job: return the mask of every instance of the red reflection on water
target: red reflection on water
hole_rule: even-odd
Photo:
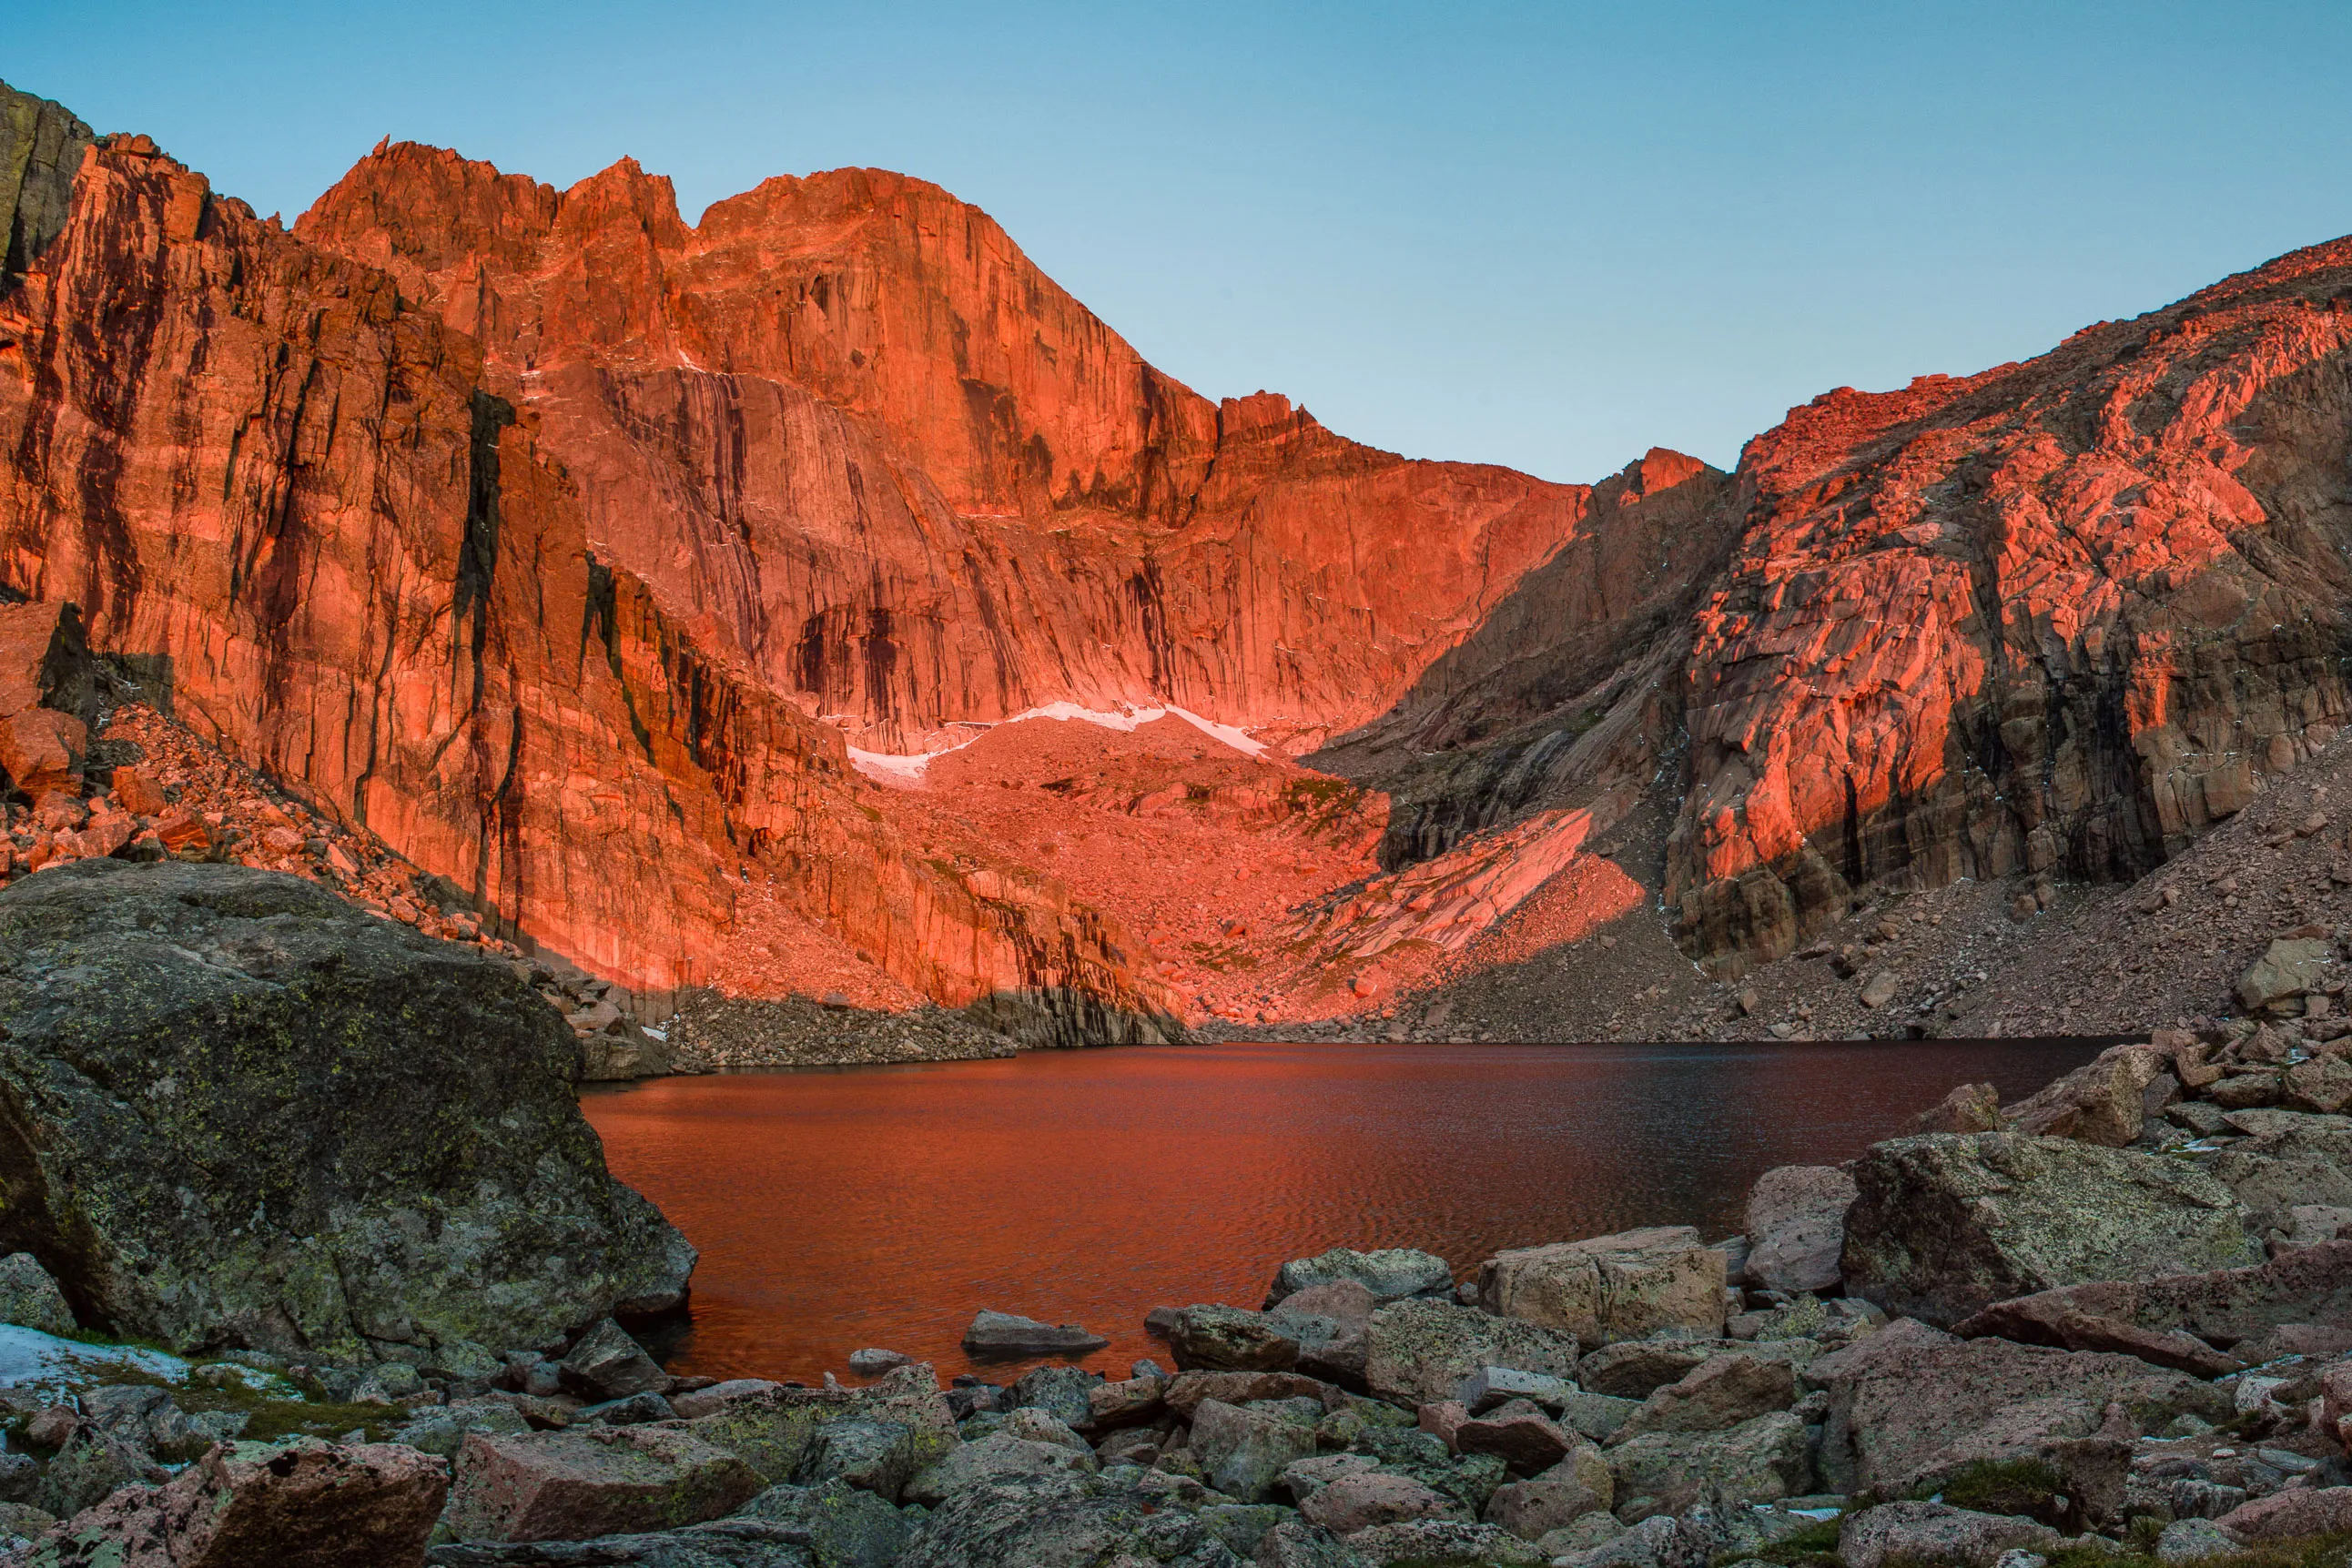
[[[1963,1081],[1993,1081],[2011,1098],[2089,1058],[2088,1045],[1997,1041],[1774,1046],[1230,1046],[1035,1053],[997,1061],[664,1080],[583,1100],[615,1173],[653,1198],[700,1249],[691,1328],[675,1348],[676,1372],[817,1379],[861,1345],[883,1346],[999,1380],[1013,1367],[971,1365],[957,1342],[979,1307],[1082,1324],[1114,1341],[1092,1364],[1117,1374],[1135,1356],[1166,1354],[1139,1326],[1150,1307],[1214,1300],[1255,1306],[1279,1261],[1334,1246],[1418,1246],[1445,1256],[1463,1275],[1494,1249],[1657,1223],[1696,1223],[1712,1238],[1737,1230],[1746,1185],[1772,1165],[1845,1160]]]

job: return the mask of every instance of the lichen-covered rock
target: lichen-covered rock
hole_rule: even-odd
[[[1831,1166],[1782,1166],[1763,1173],[1749,1190],[1745,1218],[1749,1250],[1745,1271],[1749,1281],[1759,1287],[1788,1292],[1822,1291],[1841,1280],[1844,1218],[1856,1192],[1853,1178],[1843,1171]]]
[[[1491,1312],[1574,1335],[1581,1344],[1595,1346],[1671,1329],[1712,1335],[1723,1332],[1727,1261],[1722,1251],[1701,1245],[1697,1232],[1687,1227],[1661,1227],[1539,1247],[1503,1251],[1482,1264],[1478,1279],[1479,1300]]]
[[[1421,1519],[1375,1526],[1346,1538],[1349,1547],[1378,1568],[1538,1568],[1549,1560],[1533,1546],[1496,1525],[1433,1519]]]
[[[1432,1254],[1412,1249],[1382,1249],[1367,1251],[1335,1247],[1318,1256],[1286,1260],[1278,1270],[1264,1304],[1268,1311],[1299,1292],[1343,1281],[1352,1281],[1368,1290],[1377,1304],[1417,1296],[1444,1297],[1453,1291],[1452,1271],[1445,1260]]]
[[[1619,1435],[1627,1439],[1648,1432],[1722,1430],[1769,1412],[1787,1408],[1796,1398],[1795,1376],[1790,1363],[1736,1354],[1709,1357],[1676,1382],[1656,1390],[1618,1428]]]
[[[1178,1367],[1186,1370],[1224,1371],[1288,1371],[1297,1364],[1300,1347],[1298,1333],[1271,1314],[1217,1305],[1205,1304],[1191,1306],[1179,1312],[1169,1340]]]
[[[1192,1512],[1165,1506],[1165,1498],[1102,1477],[1005,1477],[985,1480],[949,1495],[919,1526],[897,1568],[1096,1568],[1116,1562],[1143,1562],[1171,1568],[1240,1568],[1243,1561]]]
[[[215,1448],[163,1488],[123,1490],[39,1537],[21,1563],[23,1568],[411,1568],[419,1561],[450,1485],[446,1462],[396,1445],[333,1446],[304,1437],[279,1444],[235,1444]]]
[[[0,1260],[0,1322],[38,1330],[50,1334],[68,1335],[77,1332],[79,1326],[57,1282],[30,1253],[17,1252]]]
[[[1905,1321],[1811,1364],[1805,1377],[1831,1395],[1819,1456],[1822,1479],[1832,1490],[1896,1492],[1942,1477],[1973,1463],[2037,1457],[2047,1443],[2087,1438],[2101,1429],[2110,1406],[2119,1406],[2139,1433],[2155,1433],[2183,1414],[2218,1424],[2235,1413],[2230,1393],[2200,1379],[2129,1356],[2022,1345],[1994,1338],[1961,1340],[1916,1321]]]
[[[1373,1395],[1412,1406],[1450,1398],[1462,1381],[1484,1366],[1504,1366],[1568,1377],[1575,1373],[1579,1344],[1572,1336],[1541,1325],[1494,1315],[1440,1300],[1408,1300],[1391,1303],[1374,1312],[1367,1330],[1366,1381]]]
[[[807,1468],[819,1450],[821,1429],[840,1419],[891,1423],[907,1428],[908,1473],[918,1474],[944,1457],[961,1442],[954,1416],[929,1365],[919,1364],[896,1369],[872,1385],[858,1388],[770,1386],[753,1389],[728,1401],[722,1408],[690,1421],[687,1427],[698,1437],[742,1458],[768,1484],[788,1484],[808,1479]]]
[[[2002,1117],[2010,1130],[2028,1135],[2065,1137],[2109,1147],[2129,1146],[2140,1134],[2145,1116],[2144,1095],[2150,1083],[2169,1065],[2168,1054],[2143,1046],[2119,1046],[2103,1052],[2096,1060],[2054,1081],[2021,1103],[2003,1109]]]
[[[2071,1349],[2117,1351],[2210,1378],[2238,1370],[2244,1362],[2219,1347],[2248,1345],[2284,1325],[2341,1323],[2352,1319],[2352,1241],[2329,1240],[2284,1252],[2265,1264],[2231,1270],[2172,1275],[2142,1281],[2102,1281],[2063,1288],[1996,1303],[1958,1324],[1958,1333]]]
[[[1234,1406],[1208,1398],[1194,1409],[1190,1442],[1209,1485],[1226,1495],[1244,1502],[1260,1502],[1271,1495],[1277,1479],[1290,1463],[1315,1454],[1317,1444],[1314,1424],[1276,1411]]]
[[[376,1344],[529,1343],[611,1312],[658,1309],[681,1300],[695,1253],[648,1202],[611,1177],[571,1090],[574,1047],[561,1019],[503,963],[374,917],[300,878],[236,867],[95,861],[53,870],[0,889],[0,1156],[6,1172],[0,1245],[38,1257],[85,1322],[184,1349],[241,1346],[320,1359],[373,1357]]]
[[[446,1522],[460,1538],[512,1541],[572,1540],[696,1522],[732,1512],[763,1490],[760,1477],[738,1457],[680,1428],[633,1426],[500,1437],[469,1434],[458,1456]]]
[[[1564,1529],[1587,1513],[1608,1511],[1613,1506],[1614,1483],[1609,1463],[1599,1449],[1584,1444],[1543,1474],[1501,1486],[1489,1499],[1484,1518],[1528,1541],[1537,1541],[1555,1531]]]
[[[2302,1013],[2302,996],[2326,984],[2336,957],[2333,944],[2324,939],[2308,937],[2290,937],[2273,940],[2263,954],[2239,978],[2233,990],[2240,1004],[2250,1014],[2290,1015]]]
[[[1977,1512],[1931,1501],[1897,1501],[1847,1515],[1840,1529],[1838,1556],[1846,1568],[1887,1568],[1891,1563],[1922,1568],[1992,1568],[2006,1551],[2018,1550],[2048,1553],[2063,1543],[2057,1531],[2032,1520]]]
[[[2227,1187],[2180,1161],[2062,1139],[1985,1134],[1918,1135],[1875,1145],[1853,1166],[1859,1194],[1847,1214],[1843,1265],[1851,1291],[1889,1312],[1947,1326],[1994,1301],[2088,1281],[2147,1279],[2168,1273],[2238,1266],[2260,1260],[2260,1248],[2245,1230],[2244,1216]]]
[[[1094,1473],[1098,1468],[1094,1454],[1056,1444],[1022,1438],[1002,1430],[951,1448],[940,1459],[915,1474],[903,1491],[903,1500],[932,1508],[954,1494],[981,1482],[1013,1476],[1040,1476],[1065,1473]]]
[[[732,1517],[793,1526],[804,1541],[814,1568],[887,1568],[895,1563],[913,1532],[915,1520],[868,1490],[856,1488],[840,1480],[810,1487],[780,1486],[761,1492]]]
[[[1714,1491],[1733,1501],[1769,1501],[1806,1492],[1811,1468],[1804,1424],[1792,1415],[1778,1410],[1719,1432],[1654,1432],[1623,1440],[1608,1453],[1620,1513],[1635,1500],[1650,1499],[1650,1513],[1680,1513]]]

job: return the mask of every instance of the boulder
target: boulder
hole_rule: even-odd
[[[577,1341],[557,1366],[562,1389],[592,1401],[614,1401],[646,1394],[661,1394],[668,1388],[671,1379],[620,1325],[608,1318],[595,1324]]]
[[[1188,1420],[1202,1400],[1211,1399],[1236,1405],[1265,1401],[1310,1397],[1328,1405],[1338,1393],[1331,1385],[1303,1375],[1286,1373],[1225,1373],[1181,1372],[1168,1383],[1164,1399],[1170,1411]]]
[[[1725,1322],[1726,1258],[1722,1252],[1700,1244],[1696,1231],[1687,1227],[1662,1227],[1500,1253],[1482,1264],[1478,1278],[1478,1299],[1491,1312],[1559,1331],[1594,1346],[1675,1329],[1719,1336]]]
[[[2145,1094],[2151,1083],[2170,1066],[2170,1055],[2141,1045],[2113,1047],[2093,1061],[2056,1080],[2022,1103],[2004,1109],[2002,1115],[2008,1129],[2024,1135],[2063,1137],[2108,1147],[2125,1147],[2139,1138],[2146,1112]]]
[[[1367,1252],[1337,1247],[1317,1256],[1286,1261],[1277,1271],[1264,1304],[1268,1311],[1301,1291],[1343,1281],[1357,1282],[1369,1291],[1377,1304],[1414,1297],[1448,1297],[1454,1288],[1451,1269],[1444,1260],[1411,1249],[1383,1249]]]
[[[2210,1520],[2200,1517],[2179,1518],[2164,1526],[2158,1538],[2154,1553],[2158,1561],[2170,1568],[2219,1557],[2234,1557],[2245,1551],[2244,1545],[2221,1529]]]
[[[2264,1542],[2352,1532],[2352,1486],[2333,1486],[2283,1490],[2245,1503],[2213,1521],[2221,1531],[2248,1546]]]
[[[2229,1114],[2230,1128],[2251,1134],[2199,1159],[2200,1168],[2231,1191],[2247,1212],[2249,1226],[2257,1235],[2293,1231],[2292,1208],[2304,1206],[2352,1208],[2352,1118],[2267,1112],[2235,1112]]]
[[[2281,1077],[2281,1101],[2286,1107],[2302,1112],[2331,1114],[2342,1112],[2352,1100],[2352,1064],[2337,1054],[2323,1055],[2286,1068]]]
[[[2282,1252],[2265,1264],[2132,1281],[2114,1281],[2074,1285],[1994,1303],[1956,1325],[1965,1336],[1996,1335],[2012,1341],[2078,1350],[2112,1350],[2210,1378],[2239,1370],[2246,1363],[2227,1347],[2255,1343],[2284,1325],[2352,1322],[2352,1241],[2329,1240]]]
[[[18,1325],[57,1335],[72,1335],[79,1328],[57,1282],[29,1252],[16,1252],[0,1260],[0,1322]]]
[[[1847,1514],[1840,1527],[1838,1554],[1844,1568],[1991,1568],[2011,1549],[2050,1553],[2065,1542],[2057,1531],[2031,1519],[1976,1512],[1932,1501],[1896,1501]]]
[[[877,1376],[897,1367],[912,1364],[914,1358],[902,1353],[884,1348],[866,1347],[852,1351],[846,1359],[848,1369],[855,1375],[864,1376]]]
[[[2091,1437],[2101,1430],[2110,1406],[2120,1406],[2137,1432],[2155,1433],[2183,1414],[2218,1424],[2235,1413],[2230,1394],[2197,1378],[2124,1355],[2028,1346],[1991,1338],[1963,1340],[1908,1319],[1811,1363],[1805,1379],[1830,1395],[1819,1456],[1822,1480],[1835,1491],[1895,1493],[1936,1480],[1973,1463],[2035,1458],[2052,1442]]]
[[[1193,1305],[1179,1312],[1168,1339],[1179,1369],[1219,1371],[1286,1371],[1297,1365],[1300,1346],[1297,1329],[1270,1314],[1218,1305]]]
[[[1538,1324],[1493,1315],[1451,1302],[1433,1300],[1406,1300],[1376,1310],[1367,1330],[1366,1384],[1375,1396],[1411,1407],[1448,1398],[1464,1379],[1484,1366],[1502,1365],[1568,1377],[1575,1373],[1579,1345],[1573,1336]]]
[[[1029,1318],[986,1310],[979,1311],[962,1338],[962,1348],[971,1356],[1010,1359],[1049,1354],[1085,1355],[1107,1347],[1109,1340],[1074,1324],[1047,1324]]]
[[[1091,1417],[1093,1391],[1099,1384],[1094,1375],[1076,1367],[1049,1365],[1034,1368],[1014,1381],[1003,1397],[1004,1409],[1034,1408],[1048,1412],[1071,1427],[1082,1426]]]
[[[2236,998],[2247,1013],[2262,1016],[2296,1016],[2302,1012],[2301,998],[2305,992],[2315,990],[2327,983],[2335,956],[2332,943],[2318,937],[2289,937],[2272,940],[2263,955],[2242,974],[2233,988]]]
[[[1912,1129],[1916,1134],[1969,1134],[2000,1130],[2001,1122],[1998,1089],[1990,1083],[1958,1085],[1936,1106],[1916,1117]]]
[[[1538,1549],[1497,1526],[1445,1520],[1422,1519],[1376,1526],[1346,1539],[1349,1548],[1377,1568],[1539,1568],[1549,1561]]]
[[[1589,1513],[1608,1511],[1613,1506],[1614,1484],[1608,1461],[1597,1448],[1583,1444],[1548,1470],[1530,1479],[1514,1481],[1496,1490],[1483,1514],[1486,1521],[1499,1526],[1526,1540],[1536,1541]]]
[[[917,1472],[902,1490],[902,1501],[935,1508],[946,1498],[981,1482],[1012,1477],[1092,1473],[1098,1468],[1094,1454],[1058,1444],[1024,1439],[1002,1430],[950,1449],[935,1463]]]
[[[919,1526],[895,1568],[1099,1568],[1117,1563],[1148,1563],[1177,1568],[1235,1568],[1240,1560],[1190,1511],[1167,1506],[1167,1496],[1100,1476],[1005,1476],[983,1480],[948,1496]],[[1314,1559],[1296,1559],[1303,1567]]]
[[[732,1512],[765,1488],[761,1476],[736,1455],[678,1427],[632,1426],[501,1437],[470,1433],[459,1453],[446,1521],[458,1538],[526,1542],[573,1540],[694,1522]]]
[[[692,1419],[717,1413],[740,1399],[782,1387],[772,1380],[751,1378],[726,1380],[707,1387],[677,1393],[668,1396],[674,1413],[678,1418]]]
[[[879,1496],[894,1503],[918,1468],[912,1430],[901,1422],[851,1416],[826,1421],[814,1428],[809,1448],[794,1476],[803,1484],[819,1484],[836,1480]],[[1049,1416],[1034,1411],[1032,1415],[1072,1438],[1076,1450],[1091,1456],[1091,1449]]]
[[[1310,1286],[1282,1298],[1278,1304],[1285,1316],[1315,1316],[1327,1318],[1344,1327],[1367,1323],[1371,1313],[1381,1302],[1381,1299],[1358,1280],[1347,1278]]]
[[[44,1533],[22,1562],[30,1568],[411,1568],[420,1561],[450,1486],[447,1463],[398,1445],[338,1446],[296,1437],[281,1444],[241,1443],[215,1447],[161,1489],[126,1489]]]
[[[1749,1342],[1727,1339],[1664,1339],[1612,1344],[1592,1352],[1580,1362],[1575,1377],[1584,1389],[1630,1402],[1641,1402],[1660,1388],[1676,1382],[1708,1360],[1726,1355],[1740,1355],[1761,1361],[1782,1363],[1800,1372],[1824,1349],[1817,1341],[1800,1339]]]
[[[939,1460],[961,1441],[953,1413],[926,1364],[894,1369],[874,1384],[856,1388],[773,1386],[732,1399],[721,1409],[688,1422],[686,1430],[747,1462],[766,1485],[793,1483],[805,1479],[821,1428],[839,1419],[893,1423],[908,1429],[910,1468],[917,1472]]]
[[[425,1558],[431,1568],[889,1568],[897,1557],[880,1555],[881,1544],[849,1540],[843,1550],[828,1554],[810,1551],[816,1531],[800,1521],[777,1521],[737,1515],[661,1531],[609,1535],[591,1542],[532,1543],[471,1541],[433,1547]]]
[[[1822,1291],[1834,1285],[1840,1279],[1845,1214],[1856,1196],[1854,1180],[1843,1170],[1828,1166],[1784,1166],[1767,1171],[1750,1188],[1745,1219],[1749,1249],[1745,1275],[1757,1287],[1788,1292]]]
[[[1789,1363],[1738,1354],[1709,1357],[1675,1383],[1656,1390],[1620,1425],[1615,1437],[1623,1440],[1650,1432],[1697,1432],[1723,1430],[1771,1411],[1788,1408],[1797,1398],[1795,1375]]]
[[[1273,1411],[1230,1405],[1213,1398],[1202,1401],[1194,1409],[1189,1446],[1202,1468],[1204,1480],[1215,1490],[1245,1503],[1264,1501],[1272,1494],[1276,1481],[1288,1465],[1316,1453],[1315,1427]]]
[[[503,962],[370,915],[303,879],[236,866],[83,861],[0,888],[1,1163],[14,1172],[0,1246],[37,1255],[83,1322],[184,1350],[242,1346],[319,1360],[373,1358],[374,1343],[531,1344],[616,1312],[652,1312],[681,1301],[695,1253],[647,1201],[613,1179],[573,1093],[574,1047],[560,1019]]]
[[[142,1483],[160,1484],[167,1479],[143,1444],[109,1432],[93,1421],[70,1427],[57,1453],[42,1469],[30,1501],[59,1518],[69,1518],[97,1504],[120,1489]]]
[[[1649,1513],[1681,1513],[1714,1492],[1733,1502],[1762,1502],[1808,1492],[1811,1468],[1804,1423],[1785,1411],[1775,1411],[1720,1432],[1653,1432],[1619,1442],[1608,1454],[1618,1507],[1622,1511],[1633,1499],[1649,1500]]]
[[[912,1536],[914,1521],[870,1491],[835,1481],[812,1487],[777,1486],[759,1493],[733,1517],[738,1520],[783,1525],[813,1558],[812,1568],[891,1568]]]
[[[1482,1367],[1460,1383],[1454,1396],[1470,1414],[1481,1414],[1514,1399],[1528,1399],[1555,1415],[1577,1391],[1575,1384],[1552,1375],[1504,1367]]]
[[[1916,1135],[1874,1145],[1854,1166],[1858,1194],[1847,1216],[1843,1265],[1852,1291],[1890,1312],[1948,1326],[1997,1301],[2095,1280],[2141,1280],[2174,1272],[2236,1266],[2258,1261],[2261,1249],[2246,1234],[2239,1204],[2221,1184],[2177,1160],[2058,1138],[1985,1134]]]
[[[1275,1525],[1262,1537],[1252,1560],[1258,1568],[1369,1568],[1368,1560],[1354,1552],[1332,1531],[1296,1517]]]
[[[1341,1474],[1317,1489],[1299,1504],[1299,1517],[1344,1537],[1382,1524],[1445,1515],[1455,1507],[1452,1500],[1411,1477],[1388,1470],[1359,1469]]]
[[[1465,1454],[1491,1454],[1502,1459],[1514,1474],[1527,1478],[1549,1469],[1563,1460],[1579,1446],[1576,1437],[1553,1422],[1539,1406],[1528,1400],[1513,1399],[1486,1414],[1455,1424],[1450,1447]]]
[[[1087,1392],[1087,1417],[1083,1426],[1087,1430],[1100,1433],[1154,1421],[1165,1411],[1170,1379],[1155,1374],[1094,1385]]]
[[[69,603],[37,601],[11,605],[0,603],[0,791],[11,787],[34,800],[51,789],[76,789],[89,745],[89,721],[94,717],[94,693],[88,688],[89,661],[79,612]]]

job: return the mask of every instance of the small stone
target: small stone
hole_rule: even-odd
[[[877,1376],[898,1366],[911,1364],[913,1358],[897,1351],[877,1348],[862,1348],[851,1353],[847,1359],[848,1367],[852,1373],[864,1376]]]
[[[1894,999],[1899,988],[1899,982],[1892,971],[1881,968],[1871,975],[1857,992],[1858,999],[1864,1007],[1874,1009]]]
[[[608,1318],[600,1322],[582,1336],[558,1365],[559,1376],[564,1390],[598,1402],[623,1399],[637,1394],[664,1392],[668,1386],[669,1377],[618,1323]]]

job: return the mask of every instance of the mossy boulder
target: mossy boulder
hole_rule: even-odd
[[[2093,1281],[2134,1281],[2259,1263],[2263,1256],[2235,1196],[2221,1182],[2179,1159],[2056,1138],[2000,1134],[1935,1134],[1896,1139],[1873,1146],[1852,1168],[1859,1192],[1846,1215],[1843,1265],[1850,1291],[1893,1313],[1947,1327],[1996,1301]]]
[[[696,1254],[648,1201],[613,1178],[572,1092],[577,1051],[562,1020],[499,958],[379,919],[301,878],[239,867],[82,861],[0,889],[0,1253],[30,1252],[54,1278],[83,1324],[186,1352],[249,1347],[319,1362],[403,1358],[457,1341],[499,1347],[540,1343],[608,1314],[658,1311],[680,1301]]]

